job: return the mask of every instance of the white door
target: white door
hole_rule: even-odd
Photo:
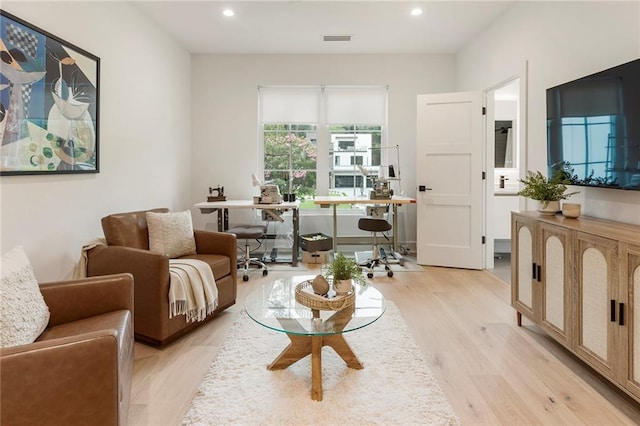
[[[484,265],[483,240],[484,209],[483,162],[483,94],[478,92],[419,95],[417,101],[417,258],[418,264],[475,269],[482,269]]]

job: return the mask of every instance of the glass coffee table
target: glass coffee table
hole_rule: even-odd
[[[322,363],[321,352],[323,346],[331,346],[350,368],[362,369],[363,365],[345,340],[343,334],[363,328],[373,323],[382,316],[386,308],[386,300],[379,291],[370,286],[365,288],[355,285],[355,303],[349,307],[336,311],[311,309],[297,302],[295,296],[295,288],[301,282],[313,279],[315,276],[296,276],[276,280],[264,285],[250,293],[245,302],[245,310],[250,318],[264,327],[287,334],[291,342],[267,368],[271,370],[284,369],[311,354],[312,385],[311,396],[313,400],[322,401]]]

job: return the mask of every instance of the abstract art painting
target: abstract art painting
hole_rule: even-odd
[[[99,77],[100,59],[94,55],[22,20],[4,11],[0,12],[0,175],[75,173],[97,173],[99,169],[98,155],[99,151]]]

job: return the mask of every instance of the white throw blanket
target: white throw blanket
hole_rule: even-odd
[[[81,255],[73,273],[73,278],[78,279],[83,278],[87,276],[87,270],[88,254],[87,256],[88,251],[94,248],[99,245],[106,245],[106,239],[102,237],[98,237],[83,245],[81,249]]]
[[[169,314],[170,318],[177,315],[185,315],[188,322],[204,320],[207,316],[215,310],[218,304],[218,292],[213,273],[210,266],[206,263],[202,261],[193,259],[170,259],[170,278],[169,301],[170,305]]]
[[[218,307],[218,291],[211,267],[205,262],[193,259],[170,259],[170,283],[168,296],[170,305],[169,318],[179,315],[185,315],[188,322],[203,320]],[[87,252],[98,245],[106,245],[106,240],[102,238],[97,238],[82,246],[81,255],[73,275],[75,279],[87,277]]]

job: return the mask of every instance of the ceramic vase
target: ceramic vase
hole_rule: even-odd
[[[348,280],[342,280],[334,281],[333,286],[335,291],[337,295],[346,295],[351,291],[352,287],[352,283],[351,279],[346,279]]]
[[[538,210],[539,213],[552,215],[557,213],[560,209],[560,202],[557,200],[553,201],[539,201]]]

